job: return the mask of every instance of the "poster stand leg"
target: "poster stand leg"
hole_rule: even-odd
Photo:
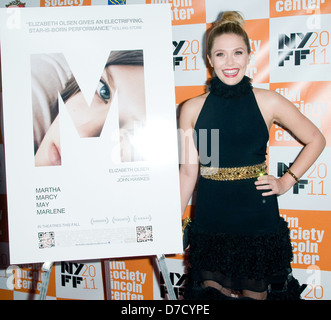
[[[39,300],[46,300],[46,298],[49,282],[51,271],[53,264],[53,262],[45,262],[42,267],[42,271],[44,271],[43,275],[42,276],[42,282],[40,292]]]
[[[174,291],[173,285],[172,285],[167,267],[164,254],[158,254],[156,260],[160,271],[161,271],[167,290],[169,298],[169,300],[177,300],[176,295]]]
[[[110,261],[111,260],[107,259],[105,260],[104,261],[104,265],[103,263],[104,268],[103,270],[105,282],[105,287],[106,295],[105,293],[106,300],[110,300],[112,299],[111,288],[110,268]]]

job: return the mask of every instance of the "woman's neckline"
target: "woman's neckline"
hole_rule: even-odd
[[[210,82],[210,92],[214,95],[221,97],[225,99],[238,98],[246,95],[250,92],[252,91],[252,86],[250,77],[244,76],[242,80],[238,83],[234,85],[228,85],[223,82],[217,77],[213,77],[211,81]]]

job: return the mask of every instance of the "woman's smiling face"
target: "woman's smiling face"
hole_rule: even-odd
[[[208,59],[216,74],[219,79],[223,82],[228,85],[234,85],[240,82],[245,75],[247,66],[250,60],[250,54],[249,54],[245,43],[241,36],[234,34],[224,34],[215,38],[211,52],[211,54]]]

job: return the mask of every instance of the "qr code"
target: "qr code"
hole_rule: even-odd
[[[53,232],[39,232],[38,235],[39,245],[39,249],[41,249],[55,247],[55,233]]]
[[[136,229],[137,238],[137,242],[144,242],[153,241],[153,239],[152,226],[137,226]]]

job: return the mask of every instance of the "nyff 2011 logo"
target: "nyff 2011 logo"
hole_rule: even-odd
[[[200,70],[199,66],[199,62],[197,56],[200,51],[200,42],[195,39],[193,40],[188,40],[172,41],[174,47],[173,54],[173,69],[176,70],[176,66],[182,66],[182,71],[196,71]]]
[[[81,277],[81,272],[84,266],[84,264],[75,263],[71,263],[61,262],[61,285],[64,287],[68,284],[72,286],[73,288],[77,288],[78,284],[82,283],[83,279],[82,275]]]
[[[291,33],[288,35],[284,34],[280,34],[278,40],[278,53],[279,59],[278,66],[282,67],[285,65],[285,61],[293,61],[295,66],[300,66],[302,61],[306,59],[309,54],[311,53],[310,49],[306,48],[308,41],[314,33],[312,32],[308,32],[305,34],[299,32],[297,33]]]

